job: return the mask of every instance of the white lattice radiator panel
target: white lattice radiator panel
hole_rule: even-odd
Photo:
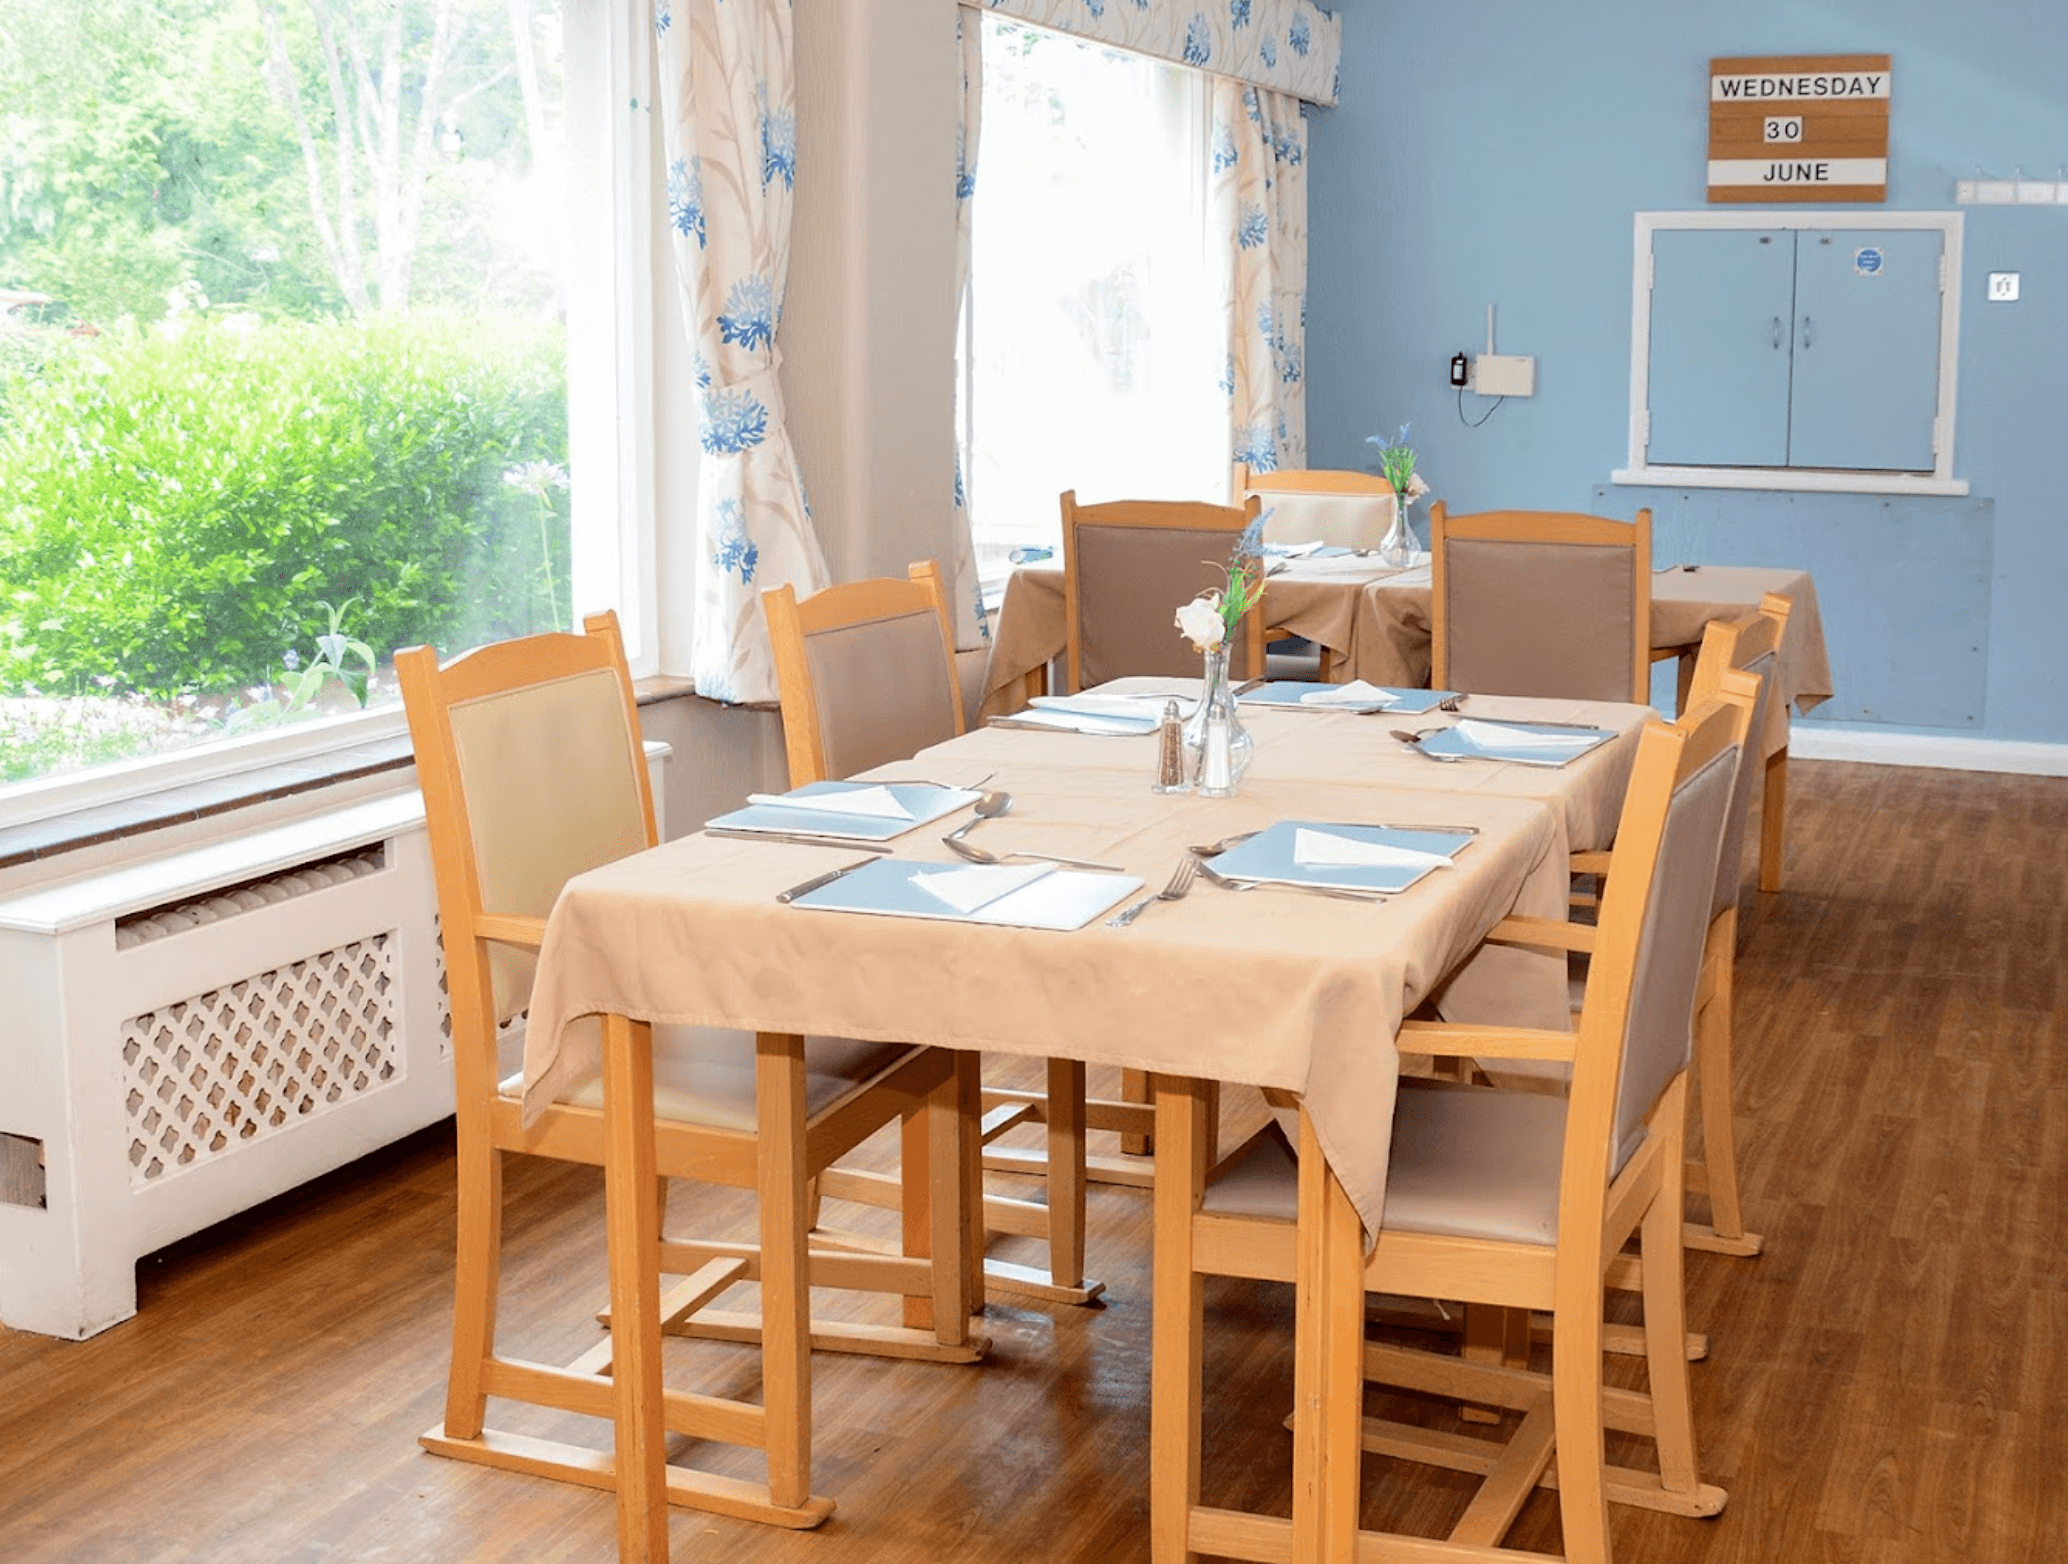
[[[171,1176],[350,1103],[401,1078],[403,1063],[397,1046],[393,941],[381,933],[123,1021],[121,1029],[132,1187]]]
[[[12,1328],[83,1338],[135,1312],[134,1263],[139,1257],[451,1113],[452,1093],[432,882],[418,799],[414,791],[133,864],[0,902],[0,986],[15,1013],[0,1047],[0,1134],[41,1161],[40,1202],[0,1199],[0,1321]]]

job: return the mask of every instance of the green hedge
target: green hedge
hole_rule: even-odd
[[[568,597],[565,489],[506,482],[514,467],[566,463],[564,340],[559,329],[509,321],[412,319],[372,325],[189,320],[183,330],[127,328],[73,341],[12,387],[0,407],[0,693],[135,691],[160,700],[182,692],[216,692],[275,680],[290,647],[304,657],[327,623],[319,604],[354,601],[346,629],[382,653],[423,640],[448,648],[538,628],[562,617]]]

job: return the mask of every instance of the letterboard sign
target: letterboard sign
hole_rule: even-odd
[[[1886,200],[1891,56],[1885,55],[1799,56],[1712,59],[1710,71],[1710,130],[1707,183],[1710,203],[1881,202]]]

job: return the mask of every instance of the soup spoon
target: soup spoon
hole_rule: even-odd
[[[1001,790],[982,793],[973,806],[973,817],[942,839],[952,846],[957,843],[981,821],[1002,815],[1010,809],[1012,801],[1010,793]]]

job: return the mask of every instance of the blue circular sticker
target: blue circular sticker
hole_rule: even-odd
[[[1879,247],[1865,246],[1856,250],[1853,260],[1855,272],[1861,275],[1874,275],[1880,272],[1884,263],[1884,253]]]

